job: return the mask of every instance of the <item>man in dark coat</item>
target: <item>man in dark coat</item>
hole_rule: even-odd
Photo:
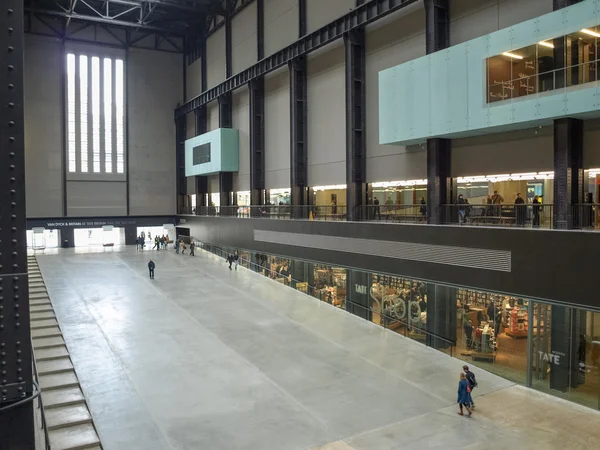
[[[150,279],[154,279],[154,276],[155,264],[151,259],[148,263],[148,266]]]

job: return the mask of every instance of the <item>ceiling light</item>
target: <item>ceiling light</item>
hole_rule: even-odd
[[[554,44],[549,42],[543,41],[541,41],[537,44],[550,48],[554,48]]]
[[[589,35],[595,37],[600,38],[600,33],[598,33],[588,29],[582,29],[581,32]]]
[[[501,54],[503,55],[514,59],[516,59],[520,60],[524,59],[524,57],[510,52],[505,52]]]

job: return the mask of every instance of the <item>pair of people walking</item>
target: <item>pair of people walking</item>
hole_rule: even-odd
[[[458,396],[457,401],[460,411],[457,413],[464,416],[463,407],[467,410],[469,416],[471,416],[472,410],[476,407],[472,399],[472,391],[477,385],[476,379],[474,373],[470,371],[468,366],[464,364],[463,368],[464,372],[461,372],[458,387]]]
[[[237,251],[237,249],[234,254],[231,254],[229,253],[226,259],[229,264],[229,269],[232,270],[232,263],[236,262],[235,263],[235,267],[236,271],[239,263],[239,255]]]

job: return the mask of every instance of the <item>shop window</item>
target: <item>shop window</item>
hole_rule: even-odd
[[[487,99],[488,103],[524,97],[529,95],[586,83],[597,81],[597,41],[600,36],[600,27],[592,27],[564,36],[545,40],[529,46],[504,52],[500,54],[487,59],[487,84],[488,88]]]
[[[345,308],[346,294],[346,269],[343,268],[314,264],[314,295],[321,300],[331,304],[336,307]]]

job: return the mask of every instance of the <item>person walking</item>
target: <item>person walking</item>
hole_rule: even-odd
[[[180,245],[180,241],[178,240],[176,240],[174,244],[176,254],[179,254]]]
[[[532,200],[533,225],[534,228],[538,228],[540,225],[540,205],[539,196],[535,194],[533,201]]]
[[[469,383],[466,377],[465,373],[460,373],[460,379],[458,385],[458,395],[457,402],[459,405],[460,411],[457,413],[463,417],[463,406],[468,411],[468,415],[471,416],[472,412],[470,406],[472,403],[472,399],[471,397]]]
[[[239,255],[237,249],[234,254],[235,269],[237,270],[239,262]]]
[[[517,195],[514,202],[515,206],[516,222],[517,226],[524,226],[526,219],[526,208],[524,200],[519,192]]]
[[[148,266],[150,279],[154,279],[155,263],[150,259],[148,263]]]
[[[461,225],[465,222],[466,212],[466,202],[463,196],[463,194],[460,194],[457,200],[459,225]]]
[[[181,244],[181,253],[183,256],[186,249],[186,246],[184,241],[182,239]]]
[[[227,257],[227,261],[229,264],[229,269],[232,270],[232,264],[234,260],[234,259],[233,255],[229,253]]]
[[[469,385],[470,390],[471,402],[470,406],[473,410],[475,407],[475,405],[472,399],[472,392],[474,388],[478,386],[475,376],[475,374],[471,371],[467,365],[464,365],[463,368],[464,373]]]
[[[136,250],[139,251],[140,245],[140,238],[138,237],[136,237]]]
[[[374,210],[374,218],[376,218],[379,220],[381,220],[380,205],[378,198],[375,198],[373,203],[375,207]]]
[[[192,241],[190,245],[190,256],[195,256],[194,252],[195,248],[195,243]]]

